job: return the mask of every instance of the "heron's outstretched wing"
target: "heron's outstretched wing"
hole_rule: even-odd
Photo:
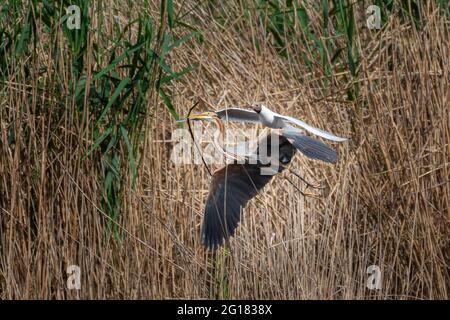
[[[260,123],[259,116],[255,111],[246,109],[238,108],[229,108],[227,109],[223,109],[216,111],[215,111],[220,119],[224,121],[237,122],[256,123]]]
[[[281,114],[277,114],[275,115],[285,121],[292,123],[301,127],[309,132],[326,139],[329,140],[338,142],[342,142],[348,140],[347,138],[340,137],[333,134],[309,125],[306,123],[298,119],[289,116],[279,115]]]
[[[302,134],[300,130],[292,127],[287,127],[282,130],[282,135],[290,140],[292,144],[295,148],[301,152],[306,156],[310,158],[320,160],[331,163],[337,163],[337,152],[322,142],[308,136]]]
[[[216,249],[227,239],[234,234],[240,220],[240,216],[241,208],[263,188],[271,179],[273,175],[261,175],[261,169],[258,165],[246,164],[230,164],[214,172],[208,197],[206,201],[202,228],[201,231],[201,241],[203,245],[212,250]]]

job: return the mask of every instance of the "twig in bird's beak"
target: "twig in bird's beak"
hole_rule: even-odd
[[[192,139],[201,157],[202,161],[205,166],[207,171],[212,178],[212,174],[211,171],[203,157],[202,153],[200,148],[195,140],[195,139],[190,123],[191,116],[190,115],[192,111],[199,103],[198,100],[190,109],[187,116],[184,120],[187,121],[189,132]]]

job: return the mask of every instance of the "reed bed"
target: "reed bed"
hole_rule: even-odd
[[[450,38],[449,14],[447,1],[375,1],[382,13],[381,29],[369,30],[366,25],[368,1],[153,1],[94,0],[88,1],[11,1],[0,6],[0,299],[150,299],[173,298],[255,299],[448,299],[450,294],[450,107],[449,102]],[[303,198],[285,178],[288,172],[279,175],[245,208],[236,236],[216,253],[206,252],[200,244],[199,231],[210,179],[203,165],[176,165],[169,159],[175,144],[171,136],[177,125],[174,120],[187,114],[196,101],[198,110],[263,102],[276,111],[303,119],[315,126],[352,139],[336,146],[340,159],[336,165],[329,165],[297,155],[290,169],[327,186],[320,199]],[[67,29],[65,8],[78,3],[82,14],[80,30]],[[66,268],[75,264],[81,269],[81,290],[68,289]],[[367,267],[377,265],[382,274],[381,289],[369,289]]]

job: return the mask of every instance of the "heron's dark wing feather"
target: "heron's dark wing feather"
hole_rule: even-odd
[[[229,164],[214,173],[211,186],[205,207],[202,229],[201,230],[201,241],[208,249],[215,250],[227,239],[234,234],[240,220],[241,208],[245,206],[247,202],[257,194],[259,190],[269,182],[272,177],[271,175],[261,175],[261,171],[259,166],[250,164]]]
[[[301,134],[300,131],[289,129],[283,129],[282,134],[291,141],[292,145],[306,156],[312,159],[320,160],[331,163],[337,163],[337,155],[336,151],[320,141],[305,135]]]
[[[226,109],[223,109],[216,111],[217,116],[222,120],[225,121],[237,122],[254,123],[260,123],[259,116],[255,111],[239,108],[230,108]]]

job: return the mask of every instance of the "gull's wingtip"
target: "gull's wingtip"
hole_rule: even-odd
[[[351,140],[351,138],[341,137],[337,137],[339,138],[335,140],[338,142],[343,142]]]

